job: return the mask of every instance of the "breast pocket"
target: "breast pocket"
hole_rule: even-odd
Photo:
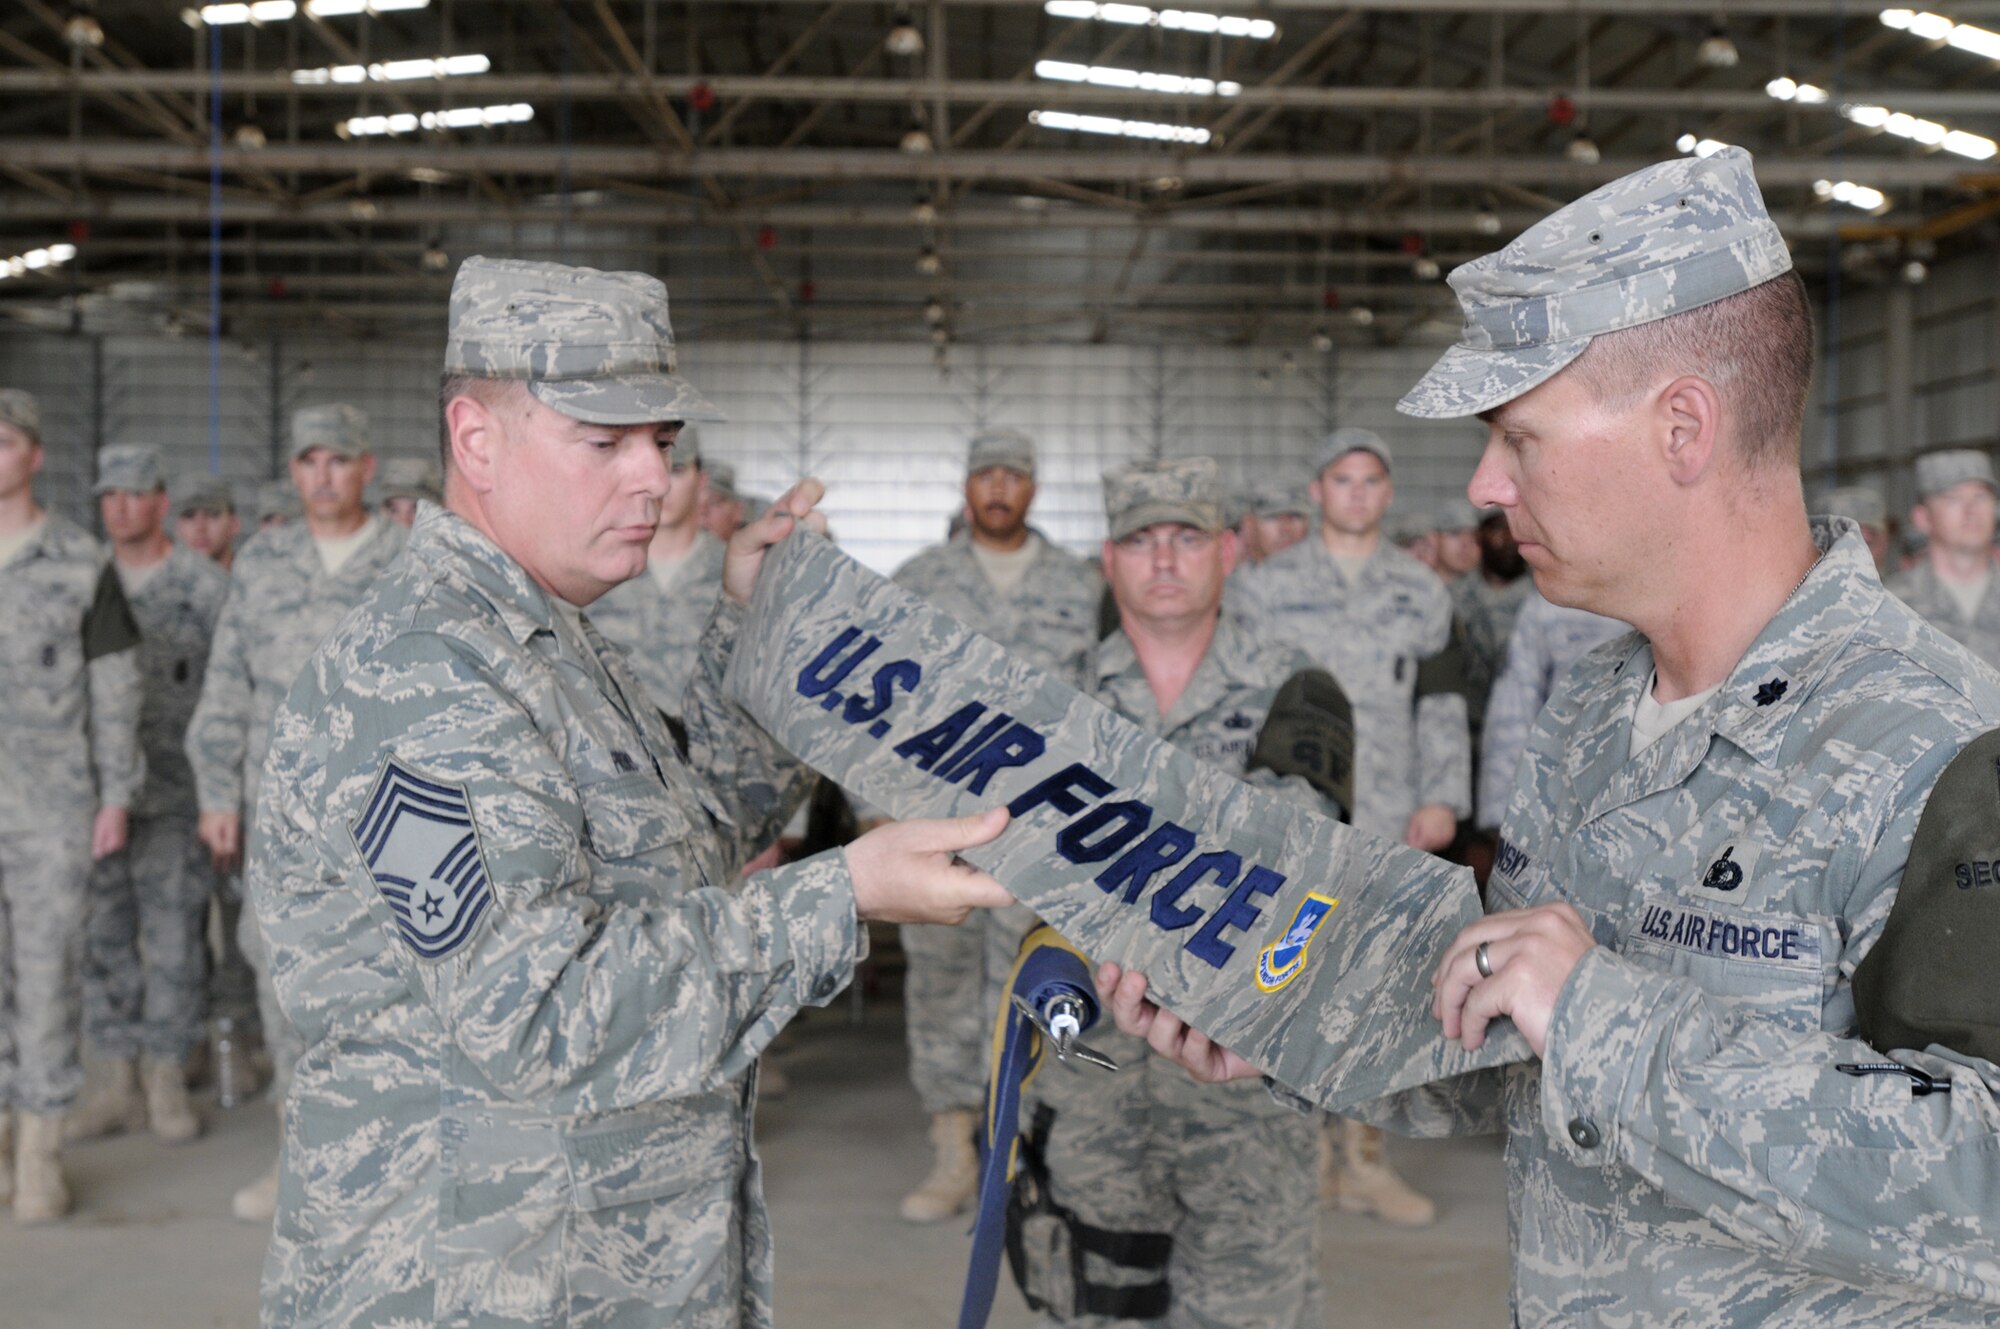
[[[1642,900],[1619,939],[1620,952],[1649,968],[1693,978],[1705,992],[1743,1004],[1760,1015],[1807,1033],[1820,1029],[1825,992],[1825,960],[1838,942],[1830,919],[1783,911],[1722,910],[1688,903],[1677,897],[1664,894]]]
[[[594,856],[611,862],[644,859],[687,842],[692,827],[688,816],[649,769],[580,783],[579,790],[583,806],[585,839]]]

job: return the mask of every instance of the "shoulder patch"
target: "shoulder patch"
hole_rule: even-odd
[[[465,946],[492,904],[492,887],[471,816],[469,796],[463,785],[448,784],[416,775],[392,756],[386,760],[364,810],[349,829],[376,888],[396,918],[399,931],[410,948],[422,959],[437,961]]]

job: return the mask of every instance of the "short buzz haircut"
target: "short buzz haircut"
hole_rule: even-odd
[[[1601,405],[1628,406],[1651,384],[1668,375],[1690,374],[1714,384],[1734,422],[1731,436],[1749,468],[1798,467],[1804,417],[1814,365],[1814,329],[1804,284],[1796,272],[1789,272],[1721,300],[1634,327],[1597,335],[1569,367]]]
[[[488,378],[446,371],[441,375],[438,398],[440,435],[440,466],[447,473],[453,468],[453,461],[447,411],[452,400],[460,396],[468,396],[491,408],[497,408],[520,384],[520,380]]]

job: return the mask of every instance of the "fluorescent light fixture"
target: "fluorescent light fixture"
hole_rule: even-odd
[[[1203,96],[1236,96],[1242,91],[1240,84],[1172,74],[1079,64],[1053,60],[1039,60],[1034,68],[1037,76],[1043,79],[1164,93]]]
[[[1907,139],[1926,147],[1935,147],[1974,160],[1986,161],[2000,152],[2000,145],[1992,139],[1878,105],[1845,103],[1838,108],[1841,115],[1852,123]],[[1826,90],[1781,77],[1766,83],[1766,93],[1777,100],[1816,104],[1827,102]]]
[[[56,267],[73,259],[77,252],[74,245],[63,243],[35,249],[0,261],[0,281],[22,276],[31,271],[40,271]]]
[[[1090,115],[1081,115],[1055,110],[1039,110],[1028,113],[1030,122],[1043,128],[1200,145],[1208,143],[1211,137],[1210,131],[1203,128]]]
[[[237,25],[251,22],[268,23],[289,20],[297,16],[302,7],[296,0],[254,0],[250,3],[222,3],[205,5],[196,10],[182,12],[185,19],[191,12],[200,23],[216,26]],[[378,14],[427,8],[431,0],[308,0],[303,7],[306,13],[315,18],[341,17],[367,13]]]
[[[1728,147],[1727,143],[1709,138],[1700,138],[1691,133],[1684,133],[1676,141],[1676,148],[1683,153],[1705,158],[1712,156]]]
[[[1942,41],[1951,46],[1988,60],[2000,60],[2000,34],[1972,24],[1956,22],[1942,15],[1930,12],[1905,9],[1885,9],[1878,15],[1885,26],[1907,32],[1924,41]]]
[[[1815,182],[1813,187],[1815,195],[1822,200],[1845,204],[1869,212],[1885,211],[1889,203],[1886,195],[1877,189],[1845,180],[1836,182],[1822,179]]]
[[[356,84],[368,81],[396,81],[476,75],[490,71],[490,59],[482,53],[458,56],[394,61],[367,65],[350,65],[294,70],[291,75],[292,81],[301,85]]]
[[[1152,26],[1164,29],[1267,40],[1277,36],[1277,25],[1269,20],[1174,9],[1155,10],[1146,6],[1123,3],[1097,3],[1093,0],[1046,0],[1044,12],[1053,17],[1099,21],[1134,26]]]
[[[419,115],[407,113],[351,118],[343,123],[342,128],[349,137],[396,135],[414,132],[419,129],[492,127],[512,123],[523,123],[534,119],[533,107],[525,103],[461,108],[438,112],[426,112]]]

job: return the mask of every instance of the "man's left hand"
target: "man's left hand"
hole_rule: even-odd
[[[1538,1057],[1543,1054],[1556,1003],[1577,962],[1596,945],[1588,925],[1570,904],[1559,903],[1490,915],[1466,928],[1452,943],[1433,978],[1433,1014],[1442,1022],[1445,1038],[1459,1040],[1468,1051],[1483,1045],[1487,1028],[1496,1017],[1510,1017]],[[1479,973],[1478,951],[1485,944],[1490,978]]]
[[[755,520],[745,524],[728,542],[722,579],[724,591],[740,604],[748,603],[768,549],[789,535],[797,523],[802,521],[817,533],[825,536],[827,528],[824,515],[814,510],[826,490],[817,478],[808,477],[792,487]]]
[[[98,810],[93,820],[91,852],[93,861],[102,859],[123,850],[127,845],[130,833],[127,808],[106,806]]]

